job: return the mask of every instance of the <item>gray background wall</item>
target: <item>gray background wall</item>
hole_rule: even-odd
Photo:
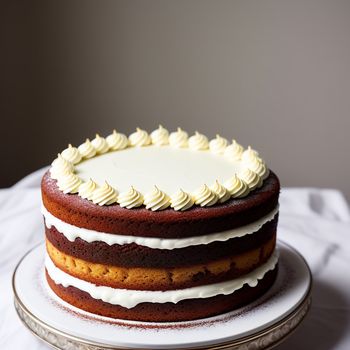
[[[280,177],[284,186],[314,186],[339,188],[350,197],[349,175],[350,85],[350,1],[295,1],[272,0],[268,1],[82,1],[8,1],[1,2],[1,101],[0,186],[8,186],[26,174],[48,163],[69,141],[77,145],[87,136],[93,137],[96,131],[106,135],[114,128],[129,133],[137,126],[151,130],[160,123],[172,130],[179,125],[190,132],[197,129],[211,137],[217,132],[227,137],[233,136],[244,145],[250,144],[257,148]]]

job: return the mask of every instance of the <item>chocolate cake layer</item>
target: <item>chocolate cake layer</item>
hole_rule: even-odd
[[[258,298],[268,290],[274,282],[277,274],[278,266],[274,270],[267,272],[263,278],[256,287],[250,287],[246,285],[233,293],[228,295],[220,295],[209,298],[201,299],[203,298],[183,300],[176,304],[172,303],[141,303],[130,309],[115,305],[110,304],[97,299],[92,298],[89,294],[74,287],[64,287],[55,283],[46,272],[46,277],[50,287],[60,298],[73,305],[79,308],[92,313],[108,317],[121,319],[142,321],[155,322],[172,322],[199,319],[216,315],[230,311],[243,306]]]
[[[219,260],[214,260],[208,259],[207,263],[203,264],[177,268],[129,268],[92,263],[87,261],[70,256],[58,250],[48,241],[46,243],[48,253],[55,266],[66,273],[82,280],[98,285],[108,286],[113,288],[137,290],[170,290],[188,288],[196,286],[218,283],[240,277],[247,274],[263,264],[270,258],[275,248],[275,236],[260,247]]]
[[[266,223],[256,232],[241,237],[233,238],[227,241],[219,242],[219,241],[204,245],[190,246],[185,248],[168,250],[166,249],[155,249],[135,244],[116,245],[118,244],[109,245],[103,242],[93,242],[89,243],[79,238],[71,242],[61,233],[56,230],[55,227],[45,228],[46,238],[59,250],[67,254],[87,261],[109,265],[128,267],[138,267],[167,268],[193,265],[206,263],[209,256],[211,260],[216,260],[244,252],[259,247],[276,235],[276,231],[278,219],[278,214],[274,219]]]
[[[42,198],[45,208],[53,215],[61,220],[76,226],[103,232],[126,235],[149,237],[175,238],[196,236],[223,231],[242,226],[255,221],[268,214],[277,206],[280,187],[279,180],[274,173],[270,172],[269,177],[265,179],[262,187],[251,192],[247,197],[240,199],[232,199],[222,204],[217,204],[211,207],[193,207],[186,211],[180,212],[170,209],[154,212],[141,207],[130,210],[121,207],[117,204],[106,206],[99,206],[74,194],[65,194],[57,188],[56,181],[51,178],[48,171],[42,179]]]

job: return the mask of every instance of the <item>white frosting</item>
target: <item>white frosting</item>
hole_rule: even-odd
[[[257,157],[253,157],[248,160],[244,161],[244,163],[246,166],[248,168],[259,175],[263,180],[266,179],[269,173],[269,171],[266,166],[262,159]]]
[[[185,192],[180,189],[179,191],[173,194],[170,198],[171,206],[174,210],[178,211],[182,211],[186,210],[190,208],[194,205],[194,201],[191,195]]]
[[[79,196],[83,198],[84,199],[92,200],[94,192],[97,186],[95,182],[91,179],[90,180],[84,183],[83,183],[79,186],[79,190],[78,192]]]
[[[116,202],[117,200],[117,193],[114,189],[114,188],[110,186],[106,181],[101,187],[97,187],[93,192],[91,196],[91,200],[94,201],[92,202],[101,206],[106,205],[110,205]]]
[[[187,132],[183,131],[181,128],[177,128],[177,130],[176,132],[172,132],[169,137],[169,142],[172,147],[179,148],[184,148],[188,146],[188,136]]]
[[[105,138],[102,137],[98,134],[96,134],[96,136],[91,142],[92,145],[95,149],[97,153],[97,154],[101,154],[105,153],[109,150],[109,146]]]
[[[171,134],[161,125],[149,135],[147,131],[138,128],[127,139],[126,135],[118,133],[114,130],[106,139],[96,134],[96,138],[91,141],[87,140],[77,148],[69,145],[54,162],[50,170],[51,177],[58,180],[59,189],[66,193],[76,193],[79,184],[93,178],[98,183],[109,183],[110,185],[95,189],[93,196],[85,197],[100,205],[108,205],[116,202],[116,194],[120,192],[122,200],[120,205],[130,209],[144,204],[147,210],[162,210],[170,206],[175,210],[188,210],[192,205],[192,199],[196,205],[208,207],[214,205],[218,202],[225,203],[230,197],[241,198],[248,195],[250,191],[262,186],[263,182],[269,175],[269,170],[256,151],[249,146],[246,150],[233,139],[231,146],[226,139],[218,135],[209,142],[206,136],[197,132],[189,138],[187,133],[179,128]],[[137,188],[140,192],[128,193],[129,188]],[[129,203],[132,199],[130,194],[138,197],[136,202]],[[206,185],[217,181],[211,188]],[[84,197],[85,185],[81,190]],[[108,195],[108,199],[103,198]]]
[[[216,135],[216,138],[210,141],[209,143],[209,147],[210,151],[216,154],[223,154],[226,148],[228,142],[227,139],[224,138],[219,135]]]
[[[241,157],[243,161],[248,161],[255,158],[259,156],[258,152],[255,150],[250,147],[252,146],[248,146],[248,148],[242,153],[242,157]]]
[[[219,198],[218,195],[205,184],[192,194],[195,204],[202,206],[211,206],[218,202]]]
[[[235,175],[225,182],[225,186],[228,190],[233,198],[242,198],[248,195],[250,191],[250,190],[246,182],[238,177],[239,176]]]
[[[64,159],[59,153],[57,157],[52,163],[52,167],[51,165],[50,172],[51,178],[56,179],[57,179],[62,176],[65,176],[74,171],[74,169],[73,164],[65,159]]]
[[[136,131],[129,136],[129,141],[132,146],[140,147],[150,145],[152,141],[151,138],[146,131],[139,128],[137,128]]]
[[[89,139],[85,139],[87,140],[79,146],[78,149],[82,157],[87,159],[90,158],[94,157],[96,154],[96,150],[92,144]]]
[[[56,160],[55,158],[51,165],[53,169],[54,168],[61,168],[68,169],[68,170],[73,172],[74,171],[74,167],[72,163],[68,161],[64,158],[62,157],[60,153],[58,153]]]
[[[196,131],[194,135],[190,137],[188,141],[189,147],[190,149],[198,151],[201,150],[207,150],[209,147],[209,143],[207,138],[205,135],[201,134],[197,131]]]
[[[99,241],[103,242],[109,245],[117,244],[120,245],[135,243],[138,245],[144,246],[155,249],[165,249],[169,250],[204,244],[209,244],[216,241],[226,241],[232,238],[241,237],[248,234],[252,234],[257,231],[266,223],[273,220],[278,211],[278,207],[265,216],[254,222],[237,228],[225,231],[192,237],[170,239],[166,239],[151,237],[142,237],[122,235],[106,233],[79,227],[69,224],[57,218],[47,211],[47,210],[42,204],[41,211],[45,219],[46,225],[49,229],[53,226],[66,237],[69,241],[73,242],[76,238],[80,238],[89,243]]]
[[[223,186],[216,180],[214,184],[211,187],[212,190],[217,194],[219,202],[222,203],[226,202],[231,196],[231,193]]]
[[[111,151],[120,150],[121,150],[127,147],[129,142],[127,136],[121,133],[117,133],[116,129],[115,131],[114,129],[113,132],[111,135],[107,136],[106,140],[109,147]]]
[[[118,202],[121,207],[129,209],[138,207],[142,205],[144,200],[142,195],[136,190],[131,186],[129,190],[122,193],[118,196]]]
[[[163,210],[170,206],[170,199],[168,195],[167,195],[156,186],[154,186],[153,190],[150,192],[145,194],[144,199],[144,204],[146,208],[147,209],[151,209],[152,211]]]
[[[70,144],[69,144],[67,148],[61,152],[61,156],[69,162],[73,163],[71,164],[76,164],[80,162],[82,157],[78,149]]]
[[[238,174],[238,177],[246,182],[250,190],[252,191],[257,188],[262,186],[263,182],[262,178],[256,173],[248,168],[245,168],[243,171]]]
[[[126,148],[122,151],[109,152],[99,156],[84,161],[75,166],[76,173],[83,181],[87,181],[92,177],[96,183],[103,183],[105,180],[120,193],[129,190],[132,185],[144,195],[152,190],[155,185],[167,194],[170,195],[177,192],[180,188],[187,193],[191,193],[199,188],[203,183],[212,184],[217,180],[221,183],[223,183],[232,176],[245,168],[241,161],[228,161],[225,157],[211,153],[213,152],[192,152],[188,149],[184,148],[176,148],[169,145],[165,145],[160,147],[155,146],[141,147],[132,147]]]
[[[163,127],[160,125],[159,124],[159,128],[153,131],[151,134],[152,143],[158,146],[162,146],[168,144],[169,144],[169,134],[168,130]]]
[[[51,259],[47,255],[45,261],[45,265],[48,273],[51,278],[56,284],[60,284],[64,287],[72,286],[87,293],[93,298],[115,305],[119,305],[126,308],[130,308],[134,307],[140,303],[148,302],[153,303],[164,303],[169,302],[176,303],[182,300],[197,298],[209,298],[218,295],[228,295],[240,289],[246,284],[254,288],[267,272],[274,269],[278,261],[278,253],[276,250],[266,263],[265,263],[249,273],[235,279],[218,283],[211,284],[182,289],[163,291],[150,291],[138,290],[118,289],[105,286],[99,286],[72,276],[64,272],[55,266]]]
[[[242,146],[236,142],[237,141],[233,139],[231,145],[227,146],[224,152],[225,158],[226,156],[229,160],[230,159],[240,160],[244,149],[243,150],[243,146]]]
[[[59,177],[57,181],[57,185],[60,190],[64,193],[66,194],[71,193],[77,193],[79,190],[80,185],[82,182],[80,178],[76,175],[73,173],[68,173]]]

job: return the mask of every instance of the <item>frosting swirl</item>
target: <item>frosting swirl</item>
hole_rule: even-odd
[[[144,197],[144,204],[146,207],[146,209],[150,209],[153,211],[166,209],[170,204],[170,198],[163,192],[156,187],[158,186],[154,186],[154,188],[151,192],[147,193]]]
[[[73,172],[74,168],[72,164],[62,157],[59,153],[57,157],[52,163],[52,165],[50,169],[50,174],[51,178],[56,179],[57,179],[61,176],[66,175],[71,172]]]
[[[224,138],[217,134],[215,139],[211,140],[209,143],[209,150],[215,154],[220,154],[224,153],[226,147],[228,142],[227,139]]]
[[[61,152],[61,156],[65,159],[73,164],[76,164],[80,162],[82,158],[77,148],[72,146],[70,143],[67,148]]]
[[[250,191],[249,187],[245,181],[241,179],[235,174],[235,175],[225,182],[225,186],[228,190],[233,198],[242,198],[248,195]]]
[[[195,204],[202,206],[200,207],[207,206],[211,206],[217,203],[218,199],[219,199],[216,193],[210,189],[208,187],[205,183],[198,190],[193,193],[193,197],[195,202]]]
[[[57,185],[60,190],[65,194],[70,193],[77,193],[80,185],[82,181],[77,175],[71,172],[59,177],[57,180]]]
[[[110,149],[111,150],[115,151],[116,150],[121,150],[127,147],[129,142],[127,136],[121,133],[119,133],[115,130],[113,130],[113,133],[106,138],[107,143]]]
[[[263,182],[261,177],[256,173],[248,168],[245,168],[243,171],[238,174],[238,177],[245,181],[251,191],[261,186]]]
[[[150,145],[152,140],[151,139],[151,138],[146,131],[139,128],[136,128],[136,132],[132,133],[129,137],[130,144],[133,146],[138,146],[140,147]]]
[[[189,138],[189,141],[188,139],[190,149],[195,150],[204,150],[208,149],[209,145],[207,137],[205,135],[201,134],[197,131],[196,130],[195,135],[194,135]]]
[[[255,157],[256,158],[251,158],[250,160],[245,162],[245,163],[247,167],[248,168],[259,175],[262,179],[263,180],[267,178],[269,174],[269,171],[265,164],[261,158]]]
[[[96,136],[91,142],[97,153],[97,154],[101,154],[106,153],[109,149],[108,143],[107,142],[105,138],[100,136],[99,134],[96,134]]]
[[[92,200],[93,193],[97,186],[95,182],[91,179],[87,180],[89,181],[83,183],[79,186],[78,195],[84,199]]]
[[[230,159],[236,160],[240,160],[243,153],[243,146],[242,146],[235,141],[237,140],[232,140],[232,144],[231,144],[228,146],[226,148],[224,152],[224,156]]]
[[[141,206],[143,203],[143,197],[140,192],[136,191],[132,185],[129,190],[126,191],[121,193],[118,197],[118,202],[120,206],[129,209]]]
[[[96,155],[96,150],[88,138],[86,141],[78,147],[78,149],[82,157],[87,159],[91,158]]]
[[[242,153],[241,159],[244,161],[249,161],[255,158],[259,155],[257,151],[251,148],[251,146],[247,146],[249,147]]]
[[[158,146],[166,145],[169,144],[169,134],[168,130],[163,127],[160,125],[159,125],[158,129],[154,130],[151,134],[152,143]]]
[[[59,154],[58,152],[57,157],[51,164],[53,168],[63,168],[61,167],[67,168],[72,171],[74,170],[73,164],[65,159],[65,157],[64,159],[60,153]]]
[[[226,202],[231,196],[230,192],[216,180],[214,184],[211,187],[212,190],[217,194],[219,203],[223,203]]]
[[[176,148],[183,148],[187,147],[188,143],[188,134],[180,128],[179,129],[178,127],[176,132],[172,132],[169,137],[169,141],[170,145]]]
[[[116,202],[117,200],[117,192],[105,181],[104,185],[95,189],[91,198],[92,202],[101,206],[106,205],[110,205]]]
[[[192,197],[181,189],[180,190],[173,194],[170,198],[171,207],[175,210],[178,211],[184,211],[190,208],[194,205],[194,201]]]

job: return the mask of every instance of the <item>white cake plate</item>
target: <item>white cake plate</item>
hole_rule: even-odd
[[[51,292],[44,278],[44,243],[37,246],[27,253],[18,264],[13,276],[13,286],[16,310],[23,323],[37,336],[55,348],[62,349],[79,349],[84,350],[112,349],[264,349],[273,347],[285,339],[302,320],[310,307],[312,278],[308,266],[299,253],[283,242],[278,243],[280,254],[278,277],[271,289],[256,301],[240,309],[214,317],[194,321],[171,323],[151,323],[126,321],[97,316],[73,307],[62,301]],[[206,307],[203,299],[203,307]]]

